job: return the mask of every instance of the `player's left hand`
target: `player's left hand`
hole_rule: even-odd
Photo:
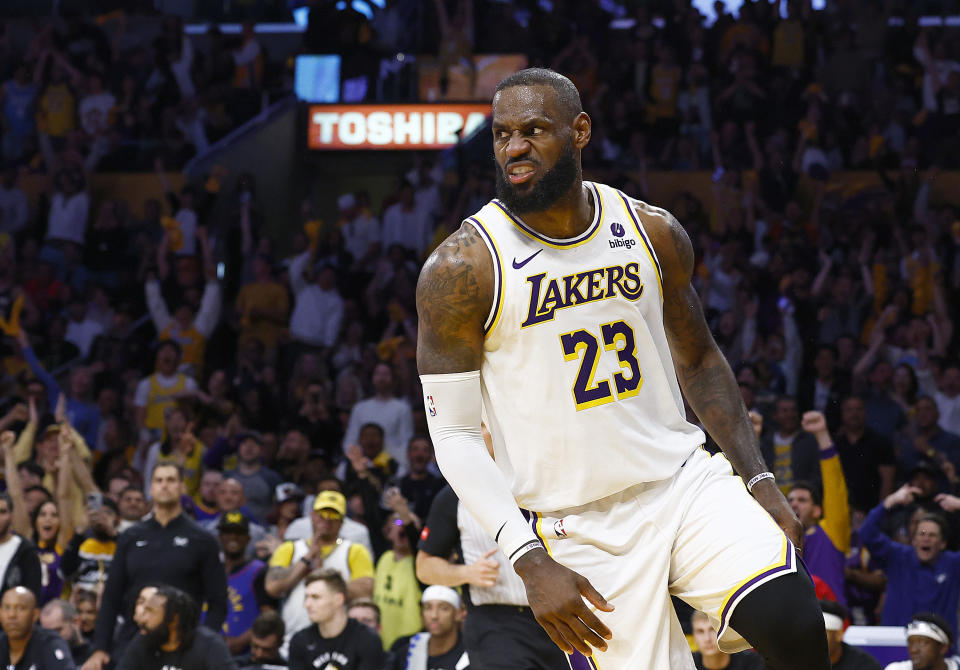
[[[757,483],[753,488],[752,494],[765,510],[771,515],[800,553],[803,549],[804,533],[802,524],[795,514],[773,479],[767,479]]]

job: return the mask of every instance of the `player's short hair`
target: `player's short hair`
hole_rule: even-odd
[[[929,512],[922,515],[917,522],[917,526],[923,522],[932,522],[938,525],[942,537],[945,541],[949,536],[949,527],[946,520],[942,515],[933,512]]]
[[[844,606],[838,602],[830,600],[822,599],[819,602],[822,612],[828,614],[832,614],[846,620],[849,618],[849,614]]]
[[[154,465],[151,471],[150,479],[152,480],[157,470],[161,468],[174,468],[177,472],[178,480],[183,481],[184,475],[184,470],[182,466],[177,463],[167,461],[169,462],[159,462]]]
[[[691,615],[690,620],[691,625],[699,621],[705,621],[708,625],[712,625],[709,616],[705,613],[698,610],[694,610]]]
[[[822,506],[822,492],[818,486],[813,482],[800,480],[794,483],[790,488],[790,492],[797,490],[805,490],[810,493],[813,503],[818,506]]]
[[[380,624],[381,620],[381,611],[376,602],[369,598],[357,598],[350,601],[347,607],[348,611],[356,607],[365,607],[374,611],[377,623]]]
[[[96,593],[90,590],[84,589],[78,589],[74,597],[78,605],[82,602],[89,602],[93,604],[95,609],[97,609],[98,598]]]
[[[517,72],[500,81],[496,87],[494,97],[505,89],[518,86],[548,86],[554,90],[558,106],[565,116],[565,120],[571,122],[583,109],[579,91],[569,78],[553,70],[545,68],[527,68]]]
[[[73,618],[77,615],[77,608],[71,603],[69,601],[57,598],[49,601],[42,608],[41,613],[49,612],[55,609],[59,609],[64,622],[72,622]]]
[[[426,441],[433,451],[433,444],[431,439],[428,434],[419,433],[413,435],[409,440],[407,445],[407,449],[410,449],[414,442],[422,441]]]
[[[952,627],[946,619],[936,614],[928,612],[920,612],[914,614],[911,618],[911,622],[923,622],[930,623],[938,627],[944,632],[948,639],[949,644],[952,645],[954,640],[954,635]]]
[[[44,502],[54,502],[54,497],[52,493],[42,485],[33,485],[23,490],[24,495],[36,491],[42,492],[44,494],[45,498]]]
[[[17,465],[18,470],[22,469],[27,471],[29,473],[42,479],[45,476],[45,472],[42,467],[34,460],[28,460],[22,462]]]
[[[285,633],[285,624],[281,616],[276,611],[267,611],[260,614],[254,621],[251,627],[251,631],[252,635],[258,638],[265,638],[276,635],[282,643]]]
[[[176,354],[178,358],[182,355],[182,348],[180,344],[175,340],[171,339],[164,339],[158,343],[156,351],[158,353],[164,348],[168,347],[173,349]]]
[[[325,583],[330,590],[342,594],[346,599],[347,593],[347,584],[343,577],[336,569],[330,568],[323,568],[313,572],[306,577],[305,587],[315,582],[321,581]]]
[[[777,397],[775,402],[775,406],[779,406],[782,402],[789,402],[798,408],[799,404],[797,400],[794,396],[788,395],[782,395]]]
[[[379,423],[369,422],[362,425],[359,432],[361,432],[369,428],[371,428],[377,431],[381,439],[384,439],[385,435],[384,429]]]

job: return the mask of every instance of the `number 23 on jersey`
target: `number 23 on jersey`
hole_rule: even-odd
[[[620,321],[600,325],[600,339],[592,332],[581,329],[559,335],[565,361],[581,360],[572,390],[577,411],[635,396],[642,385],[642,376],[637,356],[634,330],[625,321]],[[615,352],[622,370],[613,374],[611,379],[595,380],[601,350],[599,345],[602,340],[604,351]]]

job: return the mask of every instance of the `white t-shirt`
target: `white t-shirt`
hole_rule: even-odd
[[[358,216],[352,221],[344,225],[342,230],[347,251],[358,261],[365,255],[372,244],[380,241],[380,225],[378,219],[372,216]]]
[[[91,135],[100,135],[110,127],[110,112],[116,105],[116,99],[112,94],[105,92],[84,97],[80,104],[79,111],[82,129]]]
[[[181,93],[183,98],[194,98],[196,90],[190,74],[194,55],[191,41],[185,34],[182,38],[182,46],[180,58],[176,61],[170,62],[170,67]]]
[[[81,191],[69,197],[59,192],[55,193],[51,198],[46,240],[61,240],[83,245],[89,209],[89,197],[86,192]]]
[[[2,584],[5,580],[7,570],[12,559],[23,540],[19,535],[12,534],[9,540],[0,545],[0,584]]]
[[[80,351],[82,357],[86,358],[89,354],[91,346],[98,335],[102,334],[103,330],[103,326],[98,322],[91,319],[87,316],[83,321],[78,322],[71,320],[68,323],[64,339],[76,345]]]
[[[418,258],[423,255],[432,237],[433,231],[433,221],[431,215],[415,204],[411,211],[404,211],[401,203],[396,203],[388,208],[384,214],[382,236],[382,243],[385,250],[395,243],[414,251]]]
[[[950,398],[941,392],[937,392],[934,397],[940,416],[938,423],[941,429],[960,436],[960,395]]]
[[[400,472],[407,472],[407,445],[413,434],[412,414],[410,406],[405,400],[398,398],[383,400],[373,397],[357,403],[352,409],[343,443],[344,452],[350,444],[357,442],[361,427],[368,423],[375,423],[384,429],[384,448],[398,464]]]
[[[906,660],[904,661],[894,662],[887,665],[883,670],[914,670],[914,666],[911,660]],[[944,659],[945,661],[947,670],[960,670],[960,662],[956,656]]]

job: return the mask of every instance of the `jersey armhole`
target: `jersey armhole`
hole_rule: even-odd
[[[466,219],[463,223],[469,223],[479,232],[481,238],[488,249],[494,262],[494,297],[487,318],[484,323],[484,335],[488,337],[497,324],[502,310],[503,294],[503,270],[501,256],[494,240],[486,228],[475,215]]]
[[[622,191],[616,190],[616,194],[620,199],[628,215],[632,221],[637,231],[643,245],[652,264],[657,277],[660,298],[663,302],[663,289],[662,285],[663,279],[662,270],[657,257],[655,251],[637,214],[632,203],[632,199],[625,195]]]

